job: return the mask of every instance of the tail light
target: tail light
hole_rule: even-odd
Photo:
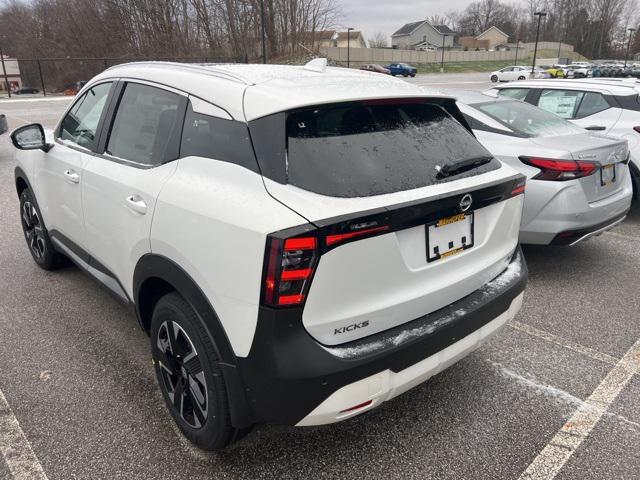
[[[308,232],[300,236],[289,238],[279,238],[275,236],[268,236],[262,290],[262,300],[263,304],[274,307],[299,306],[304,304],[321,253],[325,253],[334,248],[353,241],[386,233],[391,229],[389,225],[373,225],[369,223],[356,223],[347,226],[355,229],[346,232],[338,233],[332,227],[328,227],[326,231],[313,231],[314,236]]]
[[[526,189],[526,179],[522,179],[522,180],[515,183],[511,192],[511,197],[513,197],[519,195],[524,194]]]
[[[263,303],[272,306],[284,306],[299,305],[303,303],[317,263],[318,256],[318,239],[314,236],[283,239],[270,237],[267,246],[267,259],[263,290]]]
[[[521,156],[520,159],[523,163],[540,169],[542,171],[532,178],[532,179],[555,181],[567,181],[588,176],[594,173],[600,167],[597,163],[585,161],[549,159],[548,158],[526,157]]]

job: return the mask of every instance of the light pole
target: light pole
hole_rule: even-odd
[[[6,37],[7,36],[3,35],[1,36],[0,37],[0,61],[2,65],[4,83],[7,89],[8,97],[11,98],[11,89],[8,78],[4,59],[4,55],[2,47],[1,41],[5,39]]]
[[[535,64],[536,60],[539,35],[541,19],[542,17],[546,17],[547,13],[545,12],[536,12],[535,11],[534,16],[538,16],[537,29],[536,33],[536,37],[534,49],[533,64],[532,62],[531,76],[533,77],[535,69]]]
[[[440,70],[442,74],[444,71],[444,59],[445,47],[445,43],[446,37],[450,34],[444,33],[442,34],[443,38],[442,50],[441,59],[441,68]]]
[[[267,64],[266,53],[266,44],[265,23],[264,0],[260,0],[261,18],[261,26],[262,48],[262,56],[263,64]]]
[[[633,33],[635,30],[634,28],[630,28],[628,29],[629,33],[629,36],[628,43],[625,56],[624,67],[626,69],[631,40],[633,35]]]
[[[517,65],[518,56],[519,44],[521,41],[521,39],[519,38],[517,39],[516,50],[514,64],[515,65]]]
[[[351,27],[348,27],[347,30],[347,68],[350,68],[350,32],[355,29]]]

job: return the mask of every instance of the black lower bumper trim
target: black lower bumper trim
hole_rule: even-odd
[[[291,425],[295,425],[334,392],[346,385],[388,369],[398,372],[442,350],[480,328],[509,309],[511,302],[525,289],[528,273],[522,252],[518,248],[506,270],[482,288],[453,304],[413,321],[358,341],[330,348],[321,345],[310,336],[302,325],[302,309],[277,310],[264,307],[260,308],[258,324],[250,354],[245,358],[237,358],[246,389],[247,398],[255,416],[254,421]],[[406,341],[394,341],[402,331]]]
[[[608,226],[613,226],[627,216],[628,210],[622,214],[595,225],[575,230],[567,230],[556,235],[550,244],[552,245],[561,246],[572,245],[584,237],[599,231],[605,231]]]

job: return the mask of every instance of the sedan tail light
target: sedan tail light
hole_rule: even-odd
[[[599,166],[597,163],[585,161],[551,159],[547,158],[527,157],[522,156],[518,158],[526,164],[540,169],[542,171],[532,178],[532,179],[554,181],[567,181],[588,176],[596,172]]]

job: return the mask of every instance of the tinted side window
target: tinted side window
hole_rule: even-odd
[[[566,119],[572,119],[576,117],[578,108],[586,92],[567,90],[542,90],[538,103],[538,106],[543,109]]]
[[[105,106],[112,83],[103,83],[91,88],[77,101],[62,121],[60,132],[60,138],[71,141],[85,148],[90,149],[94,147],[99,121]]]
[[[524,101],[530,89],[522,88],[505,88],[498,90],[500,95],[509,97]]]
[[[587,92],[581,102],[578,110],[577,117],[581,118],[598,113],[605,110],[609,108],[610,106],[602,94],[594,92]]]
[[[177,158],[179,136],[181,122],[180,105],[183,98],[179,95],[158,88],[132,83],[126,85],[119,103],[105,152],[116,157],[146,165],[157,165]]]
[[[194,112],[190,103],[186,114],[180,151],[181,157],[192,156],[199,156],[229,162],[243,166],[257,172],[257,165],[252,148],[247,125],[241,122],[219,118]]]

